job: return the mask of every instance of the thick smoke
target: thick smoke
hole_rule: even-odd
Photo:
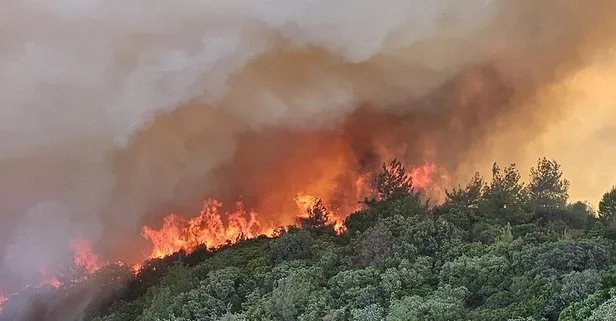
[[[8,276],[30,280],[41,267],[63,263],[66,240],[76,236],[88,238],[106,254],[129,258],[143,222],[151,215],[196,204],[206,195],[256,198],[283,193],[279,190],[317,180],[323,163],[332,160],[342,169],[346,161],[361,163],[361,155],[383,149],[415,161],[430,157],[457,175],[497,154],[525,159],[521,146],[535,139],[552,117],[565,118],[567,104],[557,107],[552,99],[554,87],[595,61],[595,52],[611,48],[616,5],[610,0],[596,0],[590,5],[577,0],[532,1],[478,0],[302,1],[298,0],[262,1],[63,0],[49,1],[4,1],[0,8],[0,112],[1,234],[3,272]],[[515,135],[500,134],[516,127],[524,125]],[[586,84],[574,84],[568,91],[582,89]],[[282,177],[297,177],[294,183]]]

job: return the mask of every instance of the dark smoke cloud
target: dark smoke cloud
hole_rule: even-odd
[[[2,273],[29,281],[41,266],[55,266],[66,261],[67,240],[79,236],[90,239],[102,254],[124,258],[134,254],[141,224],[168,210],[194,206],[205,196],[213,195],[231,199],[241,195],[263,210],[273,210],[266,218],[274,221],[280,208],[267,208],[294,190],[332,178],[321,175],[332,162],[359,170],[364,153],[399,154],[411,162],[432,158],[456,176],[494,156],[519,155],[525,142],[532,141],[563,110],[553,106],[555,86],[598,60],[596,53],[611,47],[616,5],[613,1],[597,0],[592,5],[575,0],[550,1],[458,0],[420,1],[265,1],[55,1],[4,1],[0,11],[0,106],[0,196]],[[506,153],[496,153],[497,141],[506,143]]]

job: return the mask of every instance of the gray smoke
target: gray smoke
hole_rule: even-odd
[[[67,248],[67,239],[80,236],[118,255],[133,240],[148,215],[195,202],[215,190],[211,170],[233,160],[240,135],[256,135],[269,129],[307,131],[336,128],[363,103],[383,113],[433,94],[446,82],[473,66],[491,64],[513,91],[508,112],[526,104],[536,90],[586,63],[587,51],[607,47],[616,5],[611,1],[597,0],[590,5],[574,0],[553,1],[457,0],[324,1],[283,0],[260,2],[241,0],[214,1],[110,0],[66,0],[46,1],[4,1],[0,8],[0,186],[0,243],[5,245],[1,264],[10,275],[28,279],[42,266],[54,266],[64,261],[64,255],[51,255]],[[435,113],[441,107],[431,103]]]

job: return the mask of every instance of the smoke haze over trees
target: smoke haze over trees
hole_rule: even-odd
[[[160,1],[123,1],[7,1],[0,6],[0,76],[3,82],[0,91],[0,196],[0,233],[1,281],[22,285],[34,281],[42,265],[54,269],[71,260],[65,248],[73,237],[87,238],[103,258],[134,261],[147,245],[139,233],[143,226],[161,224],[161,216],[171,211],[193,211],[205,197],[236,201],[240,196],[270,224],[290,224],[294,217],[283,215],[296,192],[331,192],[345,189],[349,177],[366,170],[365,155],[374,154],[376,166],[395,157],[409,164],[432,160],[451,177],[450,187],[462,182],[475,170],[495,160],[528,165],[541,153],[562,160],[572,181],[570,196],[577,199],[592,199],[611,186],[613,147],[614,92],[611,87],[616,70],[613,47],[616,5],[612,0],[596,0],[590,5],[578,0],[544,1],[472,0],[466,1],[364,0],[359,7],[355,1]],[[355,195],[335,195],[328,202],[350,199]],[[326,191],[314,182],[335,182]]]
[[[94,316],[90,303],[113,301],[118,312],[147,319],[185,317],[159,310],[181,293],[181,302],[211,302],[196,313],[250,313],[258,319],[264,313],[288,320],[312,311],[340,310],[344,318],[368,319],[383,314],[397,318],[452,307],[445,319],[469,314],[482,307],[551,318],[587,293],[593,293],[597,311],[608,311],[613,301],[606,287],[597,290],[597,276],[605,277],[604,254],[610,247],[588,236],[596,233],[607,239],[614,233],[614,194],[599,197],[614,184],[616,80],[616,2],[609,0],[512,1],[508,0],[362,0],[359,6],[355,0],[193,1],[182,0],[68,1],[20,1],[0,3],[0,288],[4,296],[38,283],[73,285],[67,299],[51,288],[41,294],[30,287],[23,291],[30,311],[61,317],[84,311]],[[304,229],[284,232],[275,240],[258,239],[249,246],[214,254],[207,251],[173,257],[183,262],[174,275],[182,286],[155,286],[171,261],[159,261],[132,280],[127,293],[120,289],[130,269],[123,263],[83,283],[75,270],[71,247],[75,240],[85,240],[102,262],[140,263],[149,256],[150,240],[143,236],[168,222],[169,213],[199,213],[205,200],[213,198],[230,207],[240,200],[261,225],[272,228],[296,223],[294,198],[301,193],[316,195],[323,202],[302,221]],[[445,201],[436,209],[416,200],[408,186],[384,186],[364,204],[370,207],[346,219],[347,234],[340,238],[332,236],[336,223],[323,217],[328,210],[349,213],[369,190],[356,191],[357,178],[368,177],[394,158],[409,168],[429,163],[434,174],[427,189],[417,176],[411,183],[434,201]],[[449,275],[432,275],[424,271],[448,265],[448,269],[514,269],[519,278],[495,281],[484,275],[492,290]],[[546,281],[550,264],[527,276],[517,272],[531,262],[565,253],[593,258]],[[496,245],[508,223],[524,231],[512,230],[516,244]],[[599,229],[587,206],[578,199],[598,204]],[[528,312],[515,311],[513,298],[527,298]],[[522,257],[510,258],[492,246],[510,246]],[[387,292],[375,281],[392,268]],[[580,236],[584,242],[561,244],[560,238]],[[396,170],[380,178],[396,185]],[[206,261],[225,270],[196,268]],[[524,289],[545,294],[531,300]],[[61,309],[63,300],[71,300],[71,312]],[[563,163],[565,181],[552,157]],[[402,255],[408,261],[391,263],[394,255]],[[250,264],[250,278],[246,278],[243,263]],[[481,176],[465,184],[479,168]],[[529,243],[542,249],[527,253]],[[578,290],[555,294],[560,287]],[[594,280],[583,287],[580,279]],[[253,254],[270,259],[259,262]]]
[[[608,321],[616,318],[616,222],[607,218],[614,200],[614,190],[605,192],[598,217],[585,203],[567,203],[568,184],[557,161],[541,158],[535,165],[528,180],[522,180],[516,166],[493,166],[493,177],[484,178],[477,175],[467,184],[448,192],[445,201],[439,206],[428,208],[407,177],[404,167],[396,161],[383,165],[383,172],[375,182],[377,191],[398,191],[370,199],[366,208],[348,216],[343,234],[336,235],[326,216],[327,210],[320,201],[308,210],[301,228],[291,226],[280,230],[274,238],[261,237],[214,249],[199,248],[146,262],[135,276],[126,266],[110,265],[83,280],[65,284],[59,288],[32,288],[10,299],[4,305],[0,320],[22,321],[39,320],[137,321],[272,320],[408,320]]]

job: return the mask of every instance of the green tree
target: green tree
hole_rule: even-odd
[[[610,298],[609,292],[604,290],[600,290],[595,293],[591,294],[582,301],[574,303],[570,305],[559,314],[558,321],[583,321],[587,319],[592,314],[594,310]]]
[[[545,158],[538,159],[537,165],[530,170],[530,181],[527,187],[529,202],[533,217],[541,223],[544,224],[551,220],[556,216],[561,216],[558,212],[564,213],[568,198],[569,181],[563,178],[563,174],[560,166],[556,161]]]
[[[570,228],[579,229],[583,229],[587,227],[595,221],[596,221],[596,217],[592,208],[589,204],[579,201],[568,205],[564,211],[559,211],[555,218],[563,220]]]
[[[387,321],[422,321],[426,320],[435,321],[465,320],[465,309],[463,303],[469,292],[464,288],[454,288],[448,285],[438,289],[431,295],[426,297],[414,296],[407,296],[399,300],[393,300],[390,312],[386,318]]]
[[[500,221],[505,221],[515,223],[519,223],[524,221],[522,206],[526,199],[524,184],[521,181],[521,176],[514,163],[502,169],[494,162],[492,170],[492,181],[484,189],[482,200],[479,205],[481,213],[486,217]]]
[[[351,311],[351,321],[379,321],[383,320],[384,309],[377,304],[373,304],[366,307],[353,309]]]
[[[556,161],[545,158],[538,159],[537,165],[530,170],[530,181],[528,185],[528,189],[530,200],[533,210],[540,208],[551,207],[564,207],[569,197],[568,191],[570,182],[563,178],[561,167]]]
[[[482,193],[485,187],[485,182],[481,176],[477,171],[468,184],[464,187],[459,186],[451,191],[446,191],[445,205],[454,206],[466,208],[477,208],[482,195]]]
[[[290,260],[307,260],[312,258],[312,248],[315,242],[311,235],[308,231],[303,230],[296,232],[288,233],[283,235],[277,239],[273,240],[270,245],[270,259],[276,264]]]
[[[501,284],[505,281],[509,268],[509,263],[506,258],[489,254],[477,257],[468,257],[463,255],[455,260],[445,263],[440,273],[441,285],[449,285],[457,287],[464,286],[471,292],[467,302],[468,305],[474,308],[479,307],[491,295],[498,291]]]
[[[467,232],[471,230],[473,225],[479,218],[478,212],[479,204],[482,198],[483,191],[486,186],[484,181],[478,172],[475,174],[468,184],[464,187],[459,186],[450,191],[446,191],[446,196],[443,205],[436,209],[442,215],[450,222]]]
[[[393,243],[393,236],[390,230],[384,224],[379,222],[377,225],[364,232],[358,245],[359,258],[359,265],[363,267],[379,264],[386,258],[390,251]]]
[[[553,296],[545,309],[547,314],[552,320],[556,319],[560,315],[561,311],[571,304],[582,301],[588,296],[598,290],[601,285],[601,279],[599,274],[596,270],[590,269],[580,272],[574,271],[564,276],[562,281],[563,283],[558,293]]]
[[[616,295],[605,302],[594,310],[591,315],[586,321],[609,321],[616,320]]]
[[[599,209],[598,213],[601,220],[606,226],[614,226],[616,222],[616,185],[608,192],[604,194],[599,204]]]

